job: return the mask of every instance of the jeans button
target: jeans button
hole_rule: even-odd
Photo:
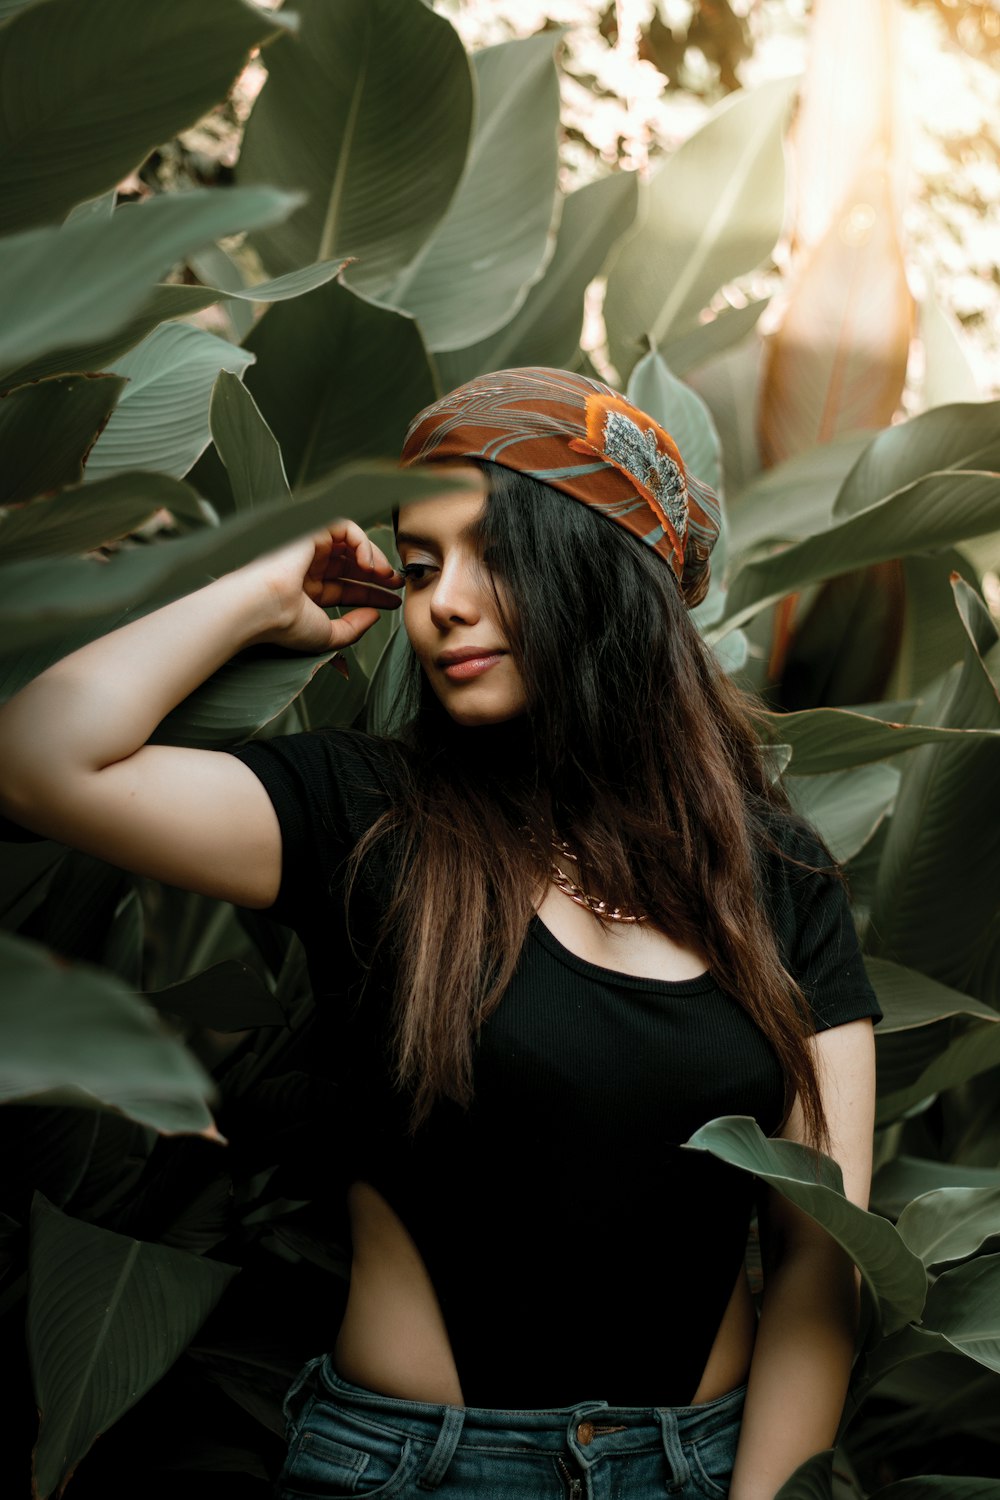
[[[576,1431],[576,1437],[581,1446],[587,1446],[592,1442],[594,1435],[594,1429],[592,1423],[585,1421],[579,1424]]]

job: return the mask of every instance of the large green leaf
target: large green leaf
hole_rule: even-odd
[[[984,403],[961,403],[938,408],[882,430],[871,442],[848,475],[835,501],[834,514],[838,519],[847,518],[902,489],[924,475],[947,470],[1000,471],[1000,402]]]
[[[834,1450],[830,1449],[816,1454],[801,1464],[776,1494],[775,1500],[833,1500],[832,1479],[833,1472]]]
[[[365,726],[368,732],[379,735],[391,735],[401,729],[400,712],[403,686],[413,666],[413,653],[401,621],[385,647],[370,680],[365,701]]]
[[[979,536],[1000,528],[1000,473],[952,470],[926,475],[838,524],[769,556],[746,564],[731,581],[724,628],[743,624],[762,608],[806,586],[871,564],[956,543],[964,538]]]
[[[1000,1372],[1000,1253],[977,1258],[941,1274],[929,1291],[922,1321],[926,1328],[939,1333],[963,1353],[991,1369]]]
[[[141,204],[123,204],[108,221],[94,216],[59,227],[33,230],[0,239],[0,284],[4,288],[5,314],[0,326],[0,369],[24,378],[23,367],[54,351],[92,344],[115,335],[151,296],[151,284],[187,253],[214,239],[285,218],[299,202],[297,196],[263,187],[252,189],[203,190],[163,195]]]
[[[738,504],[729,508],[731,552],[736,556],[766,542],[796,540],[823,531],[830,525],[834,502],[844,480],[859,456],[872,441],[872,433],[866,432],[841,437],[798,455],[762,473],[741,492]]]
[[[1000,1065],[1000,1017],[994,1011],[988,1019],[984,1017],[968,1022],[963,1019],[932,1024],[887,1036],[878,1044],[880,1090],[877,1102],[877,1124],[882,1125],[899,1118],[944,1090],[964,1084]]]
[[[1000,935],[996,920],[996,871],[1000,847],[1000,751],[987,741],[953,746],[927,746],[906,761],[880,869],[872,910],[873,951],[890,956],[971,994],[994,1000],[1000,971]],[[959,579],[955,583],[956,604],[967,634],[965,660],[948,681],[938,718],[952,728],[1000,730],[1000,703],[997,686],[982,658],[996,650],[999,632],[979,596]]]
[[[623,248],[609,276],[605,310],[612,361],[625,379],[644,350],[647,337],[655,348],[689,330],[720,286],[753,269],[770,253],[780,231],[784,213],[783,129],[792,95],[792,82],[786,78],[731,96],[715,109],[708,121],[669,158],[650,182],[644,222]]]
[[[22,502],[82,480],[84,461],[124,388],[125,380],[111,376],[68,375],[12,390],[0,400],[0,449],[5,457],[0,475],[0,503]]]
[[[382,297],[415,316],[431,350],[456,349],[481,340],[503,326],[524,300],[529,286],[537,279],[551,249],[550,233],[557,200],[559,89],[552,51],[559,34],[545,32],[488,48],[474,55],[479,97],[478,118],[466,172],[441,223]],[[363,262],[347,273],[348,280],[365,287]]]
[[[844,1197],[841,1170],[830,1157],[818,1157],[818,1175],[811,1152],[794,1142],[765,1137],[756,1122],[749,1117],[733,1116],[710,1121],[693,1134],[685,1146],[709,1152],[726,1162],[760,1178],[813,1218],[837,1241],[857,1265],[876,1299],[884,1332],[890,1333],[921,1315],[926,1288],[926,1275],[922,1263],[906,1246],[891,1224],[878,1216],[865,1211]]]
[[[1000,1021],[1000,1016],[994,1008],[915,970],[879,957],[869,956],[866,960],[866,969],[878,996],[884,1019],[879,1024],[879,1038],[884,1039],[890,1034],[925,1027],[937,1021],[954,1017],[975,1017],[992,1022]]]
[[[178,1040],[165,1032],[150,1008],[110,974],[84,963],[69,963],[38,944],[7,933],[0,933],[5,995],[0,1014],[0,1101],[41,1099],[58,1090],[61,1102],[109,1107],[164,1132],[216,1133],[205,1101],[213,1092],[212,1082]]]
[[[155,729],[148,742],[210,749],[228,746],[247,737],[278,717],[306,688],[335,653],[314,655],[261,649],[231,659],[170,712]]]
[[[688,331],[666,339],[660,348],[675,375],[682,376],[728,350],[752,332],[768,303],[769,298],[759,298],[740,307],[727,307],[712,317],[693,325]]]
[[[910,1248],[928,1267],[972,1256],[990,1237],[1000,1235],[1000,1187],[977,1188],[949,1187],[927,1193],[906,1207],[898,1220],[897,1229]]]
[[[374,295],[383,292],[419,249],[446,210],[465,164],[473,116],[473,83],[468,59],[451,23],[418,0],[297,0],[295,10],[301,19],[301,40],[283,38],[268,50],[268,78],[247,125],[238,171],[241,182],[276,182],[304,190],[308,200],[286,226],[253,236],[267,267],[278,273],[331,257],[357,257],[356,283]]]
[[[989,726],[964,728],[888,721],[849,709],[822,708],[790,713],[764,713],[757,716],[764,736],[791,747],[793,775],[800,776],[822,774],[893,756],[903,751],[926,745],[967,745],[999,742],[998,730]]]
[[[165,475],[131,472],[65,491],[56,497],[41,499],[0,515],[0,551],[6,561],[62,555],[78,555],[133,532],[161,508],[198,517],[203,504],[190,488]]]
[[[186,324],[168,323],[154,329],[138,347],[117,359],[113,369],[129,381],[115,411],[93,449],[87,464],[87,479],[103,478],[129,469],[147,469],[180,478],[189,470],[210,442],[209,410],[212,388],[221,369],[243,373],[255,356],[209,333]]]
[[[876,1172],[872,1186],[872,1204],[883,1215],[897,1218],[909,1202],[922,1195],[943,1188],[1000,1188],[1000,1169],[960,1165],[902,1154],[888,1162]]]
[[[163,1246],[141,1242],[65,1216],[38,1194],[32,1207],[27,1336],[36,1403],[42,1416],[34,1458],[34,1492],[40,1499],[61,1493],[72,1472],[96,1440],[170,1368],[217,1303],[236,1272],[236,1268]]]
[[[432,373],[417,325],[409,316],[377,304],[339,283],[331,283],[299,299],[269,308],[247,340],[246,348],[259,361],[247,378],[247,387],[280,446],[289,479],[295,488],[316,480],[342,463],[361,458],[398,456],[409,420],[437,396]]]
[[[523,304],[507,323],[485,339],[469,346],[436,352],[435,361],[443,388],[450,390],[481,372],[530,365],[567,369],[577,354],[583,318],[583,298],[588,285],[601,271],[616,241],[627,231],[635,217],[638,191],[636,173],[615,172],[568,195],[563,202],[555,250],[542,278],[532,285]]]
[[[144,0],[140,27],[131,0],[92,0],[83,8],[73,0],[45,0],[20,11],[0,33],[0,73],[5,79],[3,114],[0,118],[0,233],[59,220],[75,204],[115,185],[141,164],[152,149],[191,124],[225,96],[251,48],[286,28],[282,18],[241,0]]]
[[[49,561],[27,560],[0,568],[0,638],[8,655],[29,645],[58,641],[67,631],[89,619],[117,620],[121,611],[201,587],[211,579],[315,531],[335,517],[369,511],[371,521],[388,517],[394,503],[447,489],[457,483],[446,476],[416,473],[375,465],[353,465],[330,477],[308,498],[261,507],[182,538],[118,554],[105,564],[70,558],[55,569]]]
[[[252,509],[255,505],[289,497],[290,492],[279,446],[249,393],[236,375],[223,368],[218,375],[212,393],[209,416],[212,439],[228,475],[237,510]]]
[[[793,805],[820,832],[838,863],[854,857],[873,835],[891,808],[898,788],[899,772],[894,767],[876,763],[820,775],[804,776],[791,774],[784,783]]]

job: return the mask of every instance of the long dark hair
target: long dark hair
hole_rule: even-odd
[[[706,953],[715,981],[744,1008],[772,1044],[786,1078],[786,1111],[797,1092],[810,1142],[829,1144],[801,990],[783,966],[763,901],[762,862],[767,850],[777,853],[775,820],[790,816],[786,796],[767,774],[747,700],[724,674],[692,622],[673,575],[652,549],[606,518],[529,477],[483,461],[488,493],[478,536],[502,629],[528,694],[527,713],[499,726],[464,728],[451,721],[414,661],[409,723],[400,740],[401,795],[357,847],[354,870],[374,841],[391,833],[396,838],[399,876],[380,939],[395,948],[398,982],[394,1019],[397,1083],[412,1091],[415,1128],[441,1093],[466,1104],[471,1099],[473,1047],[478,1028],[508,987],[534,911],[533,894],[548,877],[551,833],[566,839],[578,858],[581,885],[631,910],[646,912],[678,942]]]

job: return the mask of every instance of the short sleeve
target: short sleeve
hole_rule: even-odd
[[[859,1018],[871,1017],[877,1025],[883,1014],[865,969],[845,884],[833,870],[803,867],[831,866],[832,860],[819,839],[803,829],[789,830],[782,841],[792,858],[781,860],[775,916],[776,930],[785,964],[801,987],[811,1010],[815,1031],[823,1031]]]
[[[347,859],[363,835],[392,802],[390,761],[385,743],[349,730],[317,730],[251,742],[226,752],[245,763],[261,781],[275,809],[281,833],[282,867],[278,896],[266,915],[298,932],[314,932],[330,919],[332,895],[340,888]]]

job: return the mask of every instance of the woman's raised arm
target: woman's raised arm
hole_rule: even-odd
[[[22,825],[139,874],[250,907],[270,906],[279,888],[281,843],[276,813],[259,779],[234,756],[145,743],[166,714],[239,650],[265,641],[315,653],[353,643],[378,619],[377,607],[395,607],[401,577],[353,521],[336,521],[324,531],[271,554],[86,645],[42,673],[0,708],[0,811]],[[336,621],[327,618],[326,605],[358,605]]]

